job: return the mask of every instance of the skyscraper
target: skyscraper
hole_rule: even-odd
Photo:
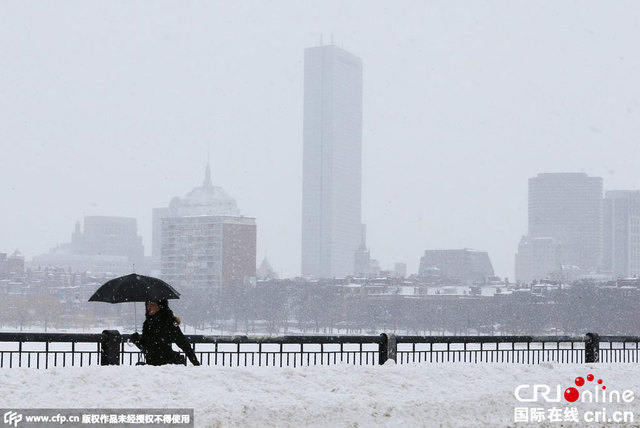
[[[579,267],[583,272],[593,271],[601,267],[603,244],[603,182],[601,177],[589,177],[584,173],[543,173],[529,179],[528,236],[521,241],[518,256],[528,258],[536,253],[536,260],[517,260],[516,264],[522,266],[536,266],[537,272],[529,270],[527,276],[535,275],[539,279],[547,277],[552,273],[542,270],[554,265],[561,270],[570,266]],[[546,247],[550,253],[549,257],[557,258],[555,263],[550,260],[540,264],[540,260],[548,258],[540,252]],[[535,242],[544,243],[544,246],[537,245],[535,251],[523,246],[531,246]],[[525,280],[517,271],[517,280]],[[552,238],[545,241],[537,238]]]
[[[302,238],[302,275],[316,277],[341,277],[354,274],[355,252],[360,242],[361,218],[361,162],[362,138],[362,59],[334,45],[329,45],[305,49],[304,95]]]
[[[222,216],[196,215],[180,217],[167,217],[162,219],[161,232],[162,253],[161,260],[162,278],[180,289],[210,290],[219,293],[229,292],[235,287],[249,284],[256,275],[256,227],[255,218]]]
[[[161,233],[162,219],[170,217],[180,217],[200,215],[239,217],[240,213],[235,200],[228,195],[221,187],[213,185],[211,178],[211,170],[208,163],[205,170],[205,176],[202,186],[195,188],[182,198],[178,197],[174,197],[170,202],[169,207],[153,208],[152,243],[152,257],[159,260],[161,255]]]
[[[154,241],[160,261],[161,277],[180,289],[207,290],[219,294],[240,285],[245,285],[256,277],[256,219],[242,216],[235,201],[221,188],[212,184],[210,167],[207,165],[202,186],[196,187],[183,198],[176,197],[171,200],[169,207],[154,209]]]
[[[530,238],[553,237],[560,241],[562,246],[562,264],[569,264],[578,266],[584,269],[595,269],[599,267],[602,255],[603,182],[601,177],[589,177],[584,173],[548,173],[529,179],[529,234]]]
[[[604,242],[603,267],[617,277],[631,277],[640,275],[640,191],[620,190],[613,190],[605,192],[604,207],[604,230],[603,234]]]
[[[144,249],[141,238],[137,232],[137,220],[133,218],[106,216],[85,216],[84,221],[84,231],[81,230],[80,222],[76,222],[75,231],[71,236],[71,242],[62,244],[52,250],[47,254],[38,255],[34,257],[32,263],[37,266],[57,266],[67,268],[79,272],[90,271],[95,274],[108,273],[117,275],[145,270],[144,261]]]
[[[547,237],[531,238],[527,236],[523,236],[520,241],[515,260],[515,268],[516,280],[531,284],[535,280],[545,279],[553,277],[556,278],[558,273],[562,270],[561,262],[559,254],[561,247],[553,237]]]

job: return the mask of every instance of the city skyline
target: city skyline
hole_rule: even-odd
[[[407,1],[400,6],[379,2],[328,2],[313,7],[288,0],[250,7],[234,4],[154,5],[43,4],[35,9],[24,3],[8,3],[0,17],[0,38],[6,41],[0,61],[3,77],[0,81],[0,180],[3,184],[0,241],[6,253],[18,248],[28,259],[66,241],[77,219],[93,215],[136,217],[147,255],[151,249],[152,211],[201,182],[209,146],[212,181],[226,190],[258,225],[258,261],[266,255],[274,269],[285,277],[299,275],[302,159],[303,50],[333,36],[336,45],[358,54],[366,64],[363,86],[362,222],[367,224],[367,246],[384,269],[405,261],[408,273],[417,272],[420,256],[429,248],[475,248],[488,252],[496,275],[513,278],[514,256],[520,237],[527,232],[527,179],[543,172],[581,172],[603,178],[604,190],[638,189],[640,182],[635,165],[640,131],[640,58],[635,45],[640,33],[635,21],[640,5],[587,2],[578,14],[572,5],[544,1],[532,6],[504,2],[458,5]]]
[[[583,173],[559,172],[555,173],[540,173],[529,179],[529,235],[523,235],[516,253],[516,280],[528,283],[535,279],[555,278],[561,265],[569,263],[581,268],[581,272],[588,275],[600,271],[606,273],[611,270],[612,278],[637,275],[639,259],[637,246],[638,198],[640,191],[622,189],[603,192],[602,177],[590,177]],[[160,225],[163,217],[212,217],[245,220],[256,225],[256,218],[242,216],[234,199],[211,181],[210,168],[207,163],[203,184],[192,189],[184,198],[173,197],[168,208],[153,208],[154,221]],[[93,230],[95,222],[115,222],[109,226],[113,233],[122,233],[113,227],[117,224],[127,224],[134,231],[137,219],[114,216],[110,217],[98,215],[85,217],[85,226]],[[36,254],[31,263],[41,264],[55,264],[55,256],[61,255],[63,260],[67,252],[60,252],[61,248],[69,246],[67,242],[61,242],[48,253]],[[486,254],[488,261],[490,255],[483,251],[474,249],[426,248],[425,253],[442,251],[479,253]],[[518,252],[526,251],[523,268],[528,273],[518,278]],[[75,231],[71,236],[71,245],[80,234],[81,221],[75,221]],[[418,271],[405,273],[424,275],[424,253],[420,259]],[[145,269],[151,268],[151,258],[161,259],[159,255],[147,254],[150,261],[144,263]],[[256,265],[266,263],[272,269],[267,257],[258,259],[256,254]],[[574,224],[570,219],[576,216],[585,217]],[[98,255],[103,253],[87,251],[77,254]],[[598,207],[591,207],[594,196],[598,202]],[[385,267],[381,269],[393,273],[394,267]],[[97,245],[111,245],[105,241],[96,241]],[[308,275],[317,278],[327,278],[332,276]],[[532,277],[528,271],[536,272]],[[578,263],[583,259],[589,262]]]

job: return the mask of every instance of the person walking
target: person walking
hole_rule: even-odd
[[[146,301],[146,318],[143,324],[142,335],[135,333],[131,335],[131,342],[135,344],[144,353],[147,365],[183,364],[186,365],[186,358],[178,352],[172,349],[173,342],[183,351],[194,366],[199,366],[200,364],[193,349],[180,329],[180,319],[174,315],[168,304],[167,299],[156,301]]]

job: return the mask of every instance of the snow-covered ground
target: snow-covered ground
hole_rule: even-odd
[[[0,369],[0,408],[193,408],[197,427],[222,426],[262,427],[267,426],[375,427],[379,426],[426,427],[515,426],[517,420],[523,420],[525,410],[530,421],[532,412],[548,426],[603,426],[600,422],[588,423],[594,419],[625,417],[640,421],[640,401],[634,395],[640,393],[640,366],[636,364],[542,364],[533,366],[510,364],[422,364],[408,365],[361,366],[345,365],[290,368],[262,367],[101,366],[42,369]],[[555,400],[557,390],[574,386],[582,398],[569,403],[561,392],[560,401],[547,402],[540,394],[537,401],[518,401],[514,393],[520,385],[543,385],[537,389],[543,393],[548,386],[551,391],[546,397]],[[518,389],[521,400],[533,399],[534,386]],[[616,392],[623,396],[625,389],[634,394],[630,401],[616,400]],[[602,402],[601,386],[607,386],[608,400],[618,403]],[[574,383],[578,376],[586,380],[582,387]],[[596,404],[592,393],[600,390]],[[595,375],[593,381],[587,381],[589,374]],[[622,423],[617,426],[632,426]]]

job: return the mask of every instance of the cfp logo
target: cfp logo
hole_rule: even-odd
[[[4,414],[4,423],[10,425],[14,424],[14,427],[17,427],[17,425],[23,418],[22,414],[18,414],[17,412],[13,411],[9,411]]]

